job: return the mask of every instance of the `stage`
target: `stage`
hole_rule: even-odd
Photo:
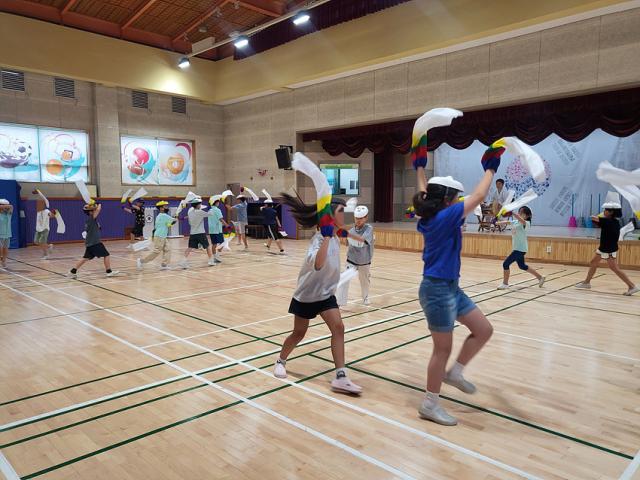
[[[588,265],[599,243],[600,230],[596,228],[577,228],[533,225],[528,236],[529,247],[528,259],[534,261],[580,265]],[[462,256],[504,259],[511,251],[511,230],[495,233],[477,232],[478,224],[469,223],[464,226]],[[416,230],[416,221],[408,222],[374,223],[376,242],[376,248],[393,249],[407,251],[423,251],[423,238]],[[619,243],[618,262],[624,268],[640,269],[640,243],[638,239],[640,229],[626,236],[626,240]]]

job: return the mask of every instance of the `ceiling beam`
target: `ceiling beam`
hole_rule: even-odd
[[[65,14],[76,4],[78,0],[68,0],[64,6],[61,10],[61,14],[63,15]]]
[[[281,3],[267,0],[239,0],[238,4],[245,8],[267,16],[278,17],[285,13],[285,9]]]
[[[122,24],[121,28],[124,29],[128,28],[146,12],[157,0],[147,0]]]
[[[199,26],[206,20],[215,14],[217,10],[222,8],[226,4],[231,2],[233,0],[223,0],[219,5],[215,5],[195,19],[195,20],[173,37],[173,41],[181,40],[183,36],[186,35]]]

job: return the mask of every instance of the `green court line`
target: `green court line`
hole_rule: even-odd
[[[132,442],[159,432],[215,412],[238,404],[243,402],[237,401],[223,406],[208,412],[183,420],[159,428],[103,448],[76,458],[29,475],[21,478],[31,478],[51,471],[104,452]],[[429,334],[418,338],[384,350],[377,352],[347,363],[350,367],[355,364],[404,346],[427,338],[432,335]],[[371,333],[352,339],[345,341],[347,343],[415,323],[424,320],[420,318],[402,324]],[[549,294],[571,287],[574,285],[569,285],[556,290],[492,312],[486,315],[490,315],[536,299]],[[325,361],[329,361],[313,354],[331,348],[328,346],[290,358],[290,360],[306,356],[311,356]],[[290,387],[286,384],[248,398],[253,399]],[[300,383],[325,374],[335,370],[331,368],[309,377],[306,377],[295,382]],[[203,375],[212,371],[228,368],[228,367],[218,367],[211,370],[200,373],[199,375]],[[255,372],[252,370],[248,370],[233,376],[236,377]],[[414,315],[411,313],[400,315],[398,318]],[[554,278],[555,279],[570,275],[577,272],[571,272],[569,274]],[[272,365],[270,364],[258,368],[262,369],[267,368]],[[261,358],[267,355],[265,355],[255,358]],[[154,398],[146,402],[154,401]]]
[[[239,334],[253,338],[257,340],[261,340],[275,345],[276,343],[269,340],[264,340],[254,335],[214,322],[186,313],[158,304],[124,293],[113,290],[103,286],[94,284],[80,279],[75,279],[75,281],[100,289],[107,291],[114,294],[123,296],[137,301],[152,306],[196,320],[216,326],[220,328],[224,328]],[[67,278],[64,274],[36,266],[22,260],[12,259],[17,262],[55,274]]]
[[[512,416],[484,407],[441,394],[440,397],[461,405],[499,417],[525,426],[584,445],[590,447],[630,460],[634,458],[633,456],[570,435]],[[358,367],[350,366],[352,370],[392,383],[417,391],[424,393],[427,391],[423,388],[372,372],[362,369]],[[316,358],[322,359],[329,362],[331,361],[315,355],[312,355]]]
[[[141,302],[132,303],[110,307],[103,307],[86,310],[79,311],[40,317],[11,322],[0,323],[0,326],[11,325],[36,321],[53,319],[66,316],[73,315],[77,315],[105,310],[106,309],[121,308],[130,306],[137,305]]]
[[[0,403],[0,406],[2,406],[61,391],[119,376],[158,366],[165,365],[161,362],[102,377],[39,393]],[[417,301],[417,299],[412,299],[383,307],[367,310],[343,317],[345,319],[361,315],[375,311],[379,311]],[[198,356],[209,355],[211,352],[201,352],[170,360],[173,363]],[[254,339],[215,349],[215,351],[219,351],[254,342],[258,339]],[[477,303],[498,297],[507,295],[507,293],[503,293],[478,301]],[[286,333],[290,333],[290,330],[270,335],[265,338],[281,335]],[[471,285],[469,286],[475,286],[492,282],[495,280],[490,280]],[[351,332],[357,331],[363,328],[379,325],[377,324],[351,330]],[[309,326],[311,327],[325,324],[322,321]],[[421,312],[421,310],[417,310],[406,315],[411,315]],[[387,320],[392,321],[403,317],[393,317]],[[561,270],[554,273],[561,273],[567,270]],[[215,370],[209,370],[204,373],[208,373]],[[264,358],[264,356],[255,358]],[[157,386],[162,386],[162,383]]]
[[[238,405],[245,402],[237,400],[185,419],[166,425],[97,450],[46,468],[21,477],[20,478],[24,480],[28,480],[86,459],[114,449],[177,426],[182,425],[212,414]],[[269,390],[245,398],[253,400],[278,391],[290,387],[287,383]],[[335,369],[331,368],[309,377],[303,378],[294,383],[302,383],[330,372]]]

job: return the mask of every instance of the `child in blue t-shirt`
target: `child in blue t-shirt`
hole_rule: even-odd
[[[490,148],[482,159],[485,174],[473,193],[460,201],[458,197],[463,190],[462,184],[451,177],[433,177],[427,182],[425,168],[427,163],[426,150],[423,155],[413,155],[413,163],[417,173],[419,191],[413,200],[416,216],[420,217],[417,228],[423,235],[425,244],[423,252],[424,270],[419,292],[419,299],[427,320],[434,346],[428,368],[426,396],[418,411],[421,417],[443,425],[457,425],[457,419],[446,412],[439,402],[439,397],[442,381],[467,393],[475,393],[476,387],[463,378],[463,369],[479,351],[492,335],[492,327],[485,316],[459,286],[462,240],[462,226],[467,215],[472,212],[486,197],[500,162],[504,148],[494,149]],[[447,362],[451,353],[454,324],[457,320],[472,332],[466,339],[455,363],[450,370],[446,371]]]
[[[512,222],[512,252],[503,263],[503,283],[497,288],[500,290],[509,289],[510,265],[516,261],[518,266],[522,270],[528,272],[538,279],[538,284],[541,288],[545,282],[545,278],[532,268],[525,263],[525,256],[528,251],[527,230],[530,229],[531,223],[532,213],[529,207],[524,206],[519,209],[518,213],[513,213],[514,220]],[[510,222],[500,222],[504,224]]]

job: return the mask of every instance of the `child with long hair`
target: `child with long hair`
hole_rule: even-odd
[[[623,295],[630,296],[640,291],[640,288],[631,282],[629,278],[619,267],[616,260],[617,256],[619,236],[621,227],[618,219],[623,215],[620,202],[608,201],[603,204],[603,212],[602,216],[592,216],[592,221],[601,228],[600,242],[599,247],[591,261],[586,279],[582,282],[576,285],[576,288],[583,289],[591,289],[590,282],[594,275],[598,267],[601,260],[605,260],[612,271],[627,285],[628,289]]]
[[[528,251],[527,231],[531,226],[532,213],[529,207],[524,206],[519,209],[518,213],[513,213],[514,220],[512,230],[512,253],[503,261],[503,283],[497,288],[501,290],[509,288],[510,266],[515,261],[521,270],[526,271],[533,275],[538,281],[539,288],[543,286],[545,278],[532,268],[525,263],[525,256]]]
[[[297,152],[292,163],[294,169],[310,177],[314,184],[317,196],[316,205],[307,205],[299,198],[283,193],[284,203],[288,206],[297,223],[304,228],[316,228],[317,232],[312,238],[302,267],[298,277],[297,285],[288,311],[294,315],[294,328],[291,334],[286,338],[274,368],[274,376],[278,378],[286,378],[286,360],[295,347],[305,336],[310,320],[320,315],[331,331],[331,350],[336,369],[336,376],[330,384],[333,391],[360,395],[362,388],[349,380],[345,366],[344,337],[344,326],[335,295],[340,276],[340,242],[336,235],[343,237],[350,237],[358,241],[364,241],[362,237],[350,234],[343,228],[345,200],[332,199],[331,189],[325,176],[313,162],[302,154]]]
[[[500,162],[500,157],[505,149],[491,146],[482,158],[485,174],[473,193],[465,197],[463,202],[459,202],[459,195],[463,190],[462,184],[450,177],[434,177],[427,181],[425,170],[427,163],[426,151],[421,155],[412,155],[413,163],[417,176],[419,192],[414,196],[413,203],[416,215],[421,217],[417,228],[423,235],[425,242],[423,253],[424,268],[422,281],[419,291],[419,299],[427,320],[433,342],[433,351],[428,367],[426,395],[419,409],[420,417],[445,425],[457,425],[456,418],[448,414],[440,404],[439,398],[442,381],[467,393],[474,393],[477,388],[463,377],[463,369],[491,337],[493,328],[485,316],[459,286],[462,240],[462,226],[466,217],[485,199]],[[445,369],[452,349],[454,324],[456,320],[467,327],[471,332],[464,342],[456,361],[450,370]]]

